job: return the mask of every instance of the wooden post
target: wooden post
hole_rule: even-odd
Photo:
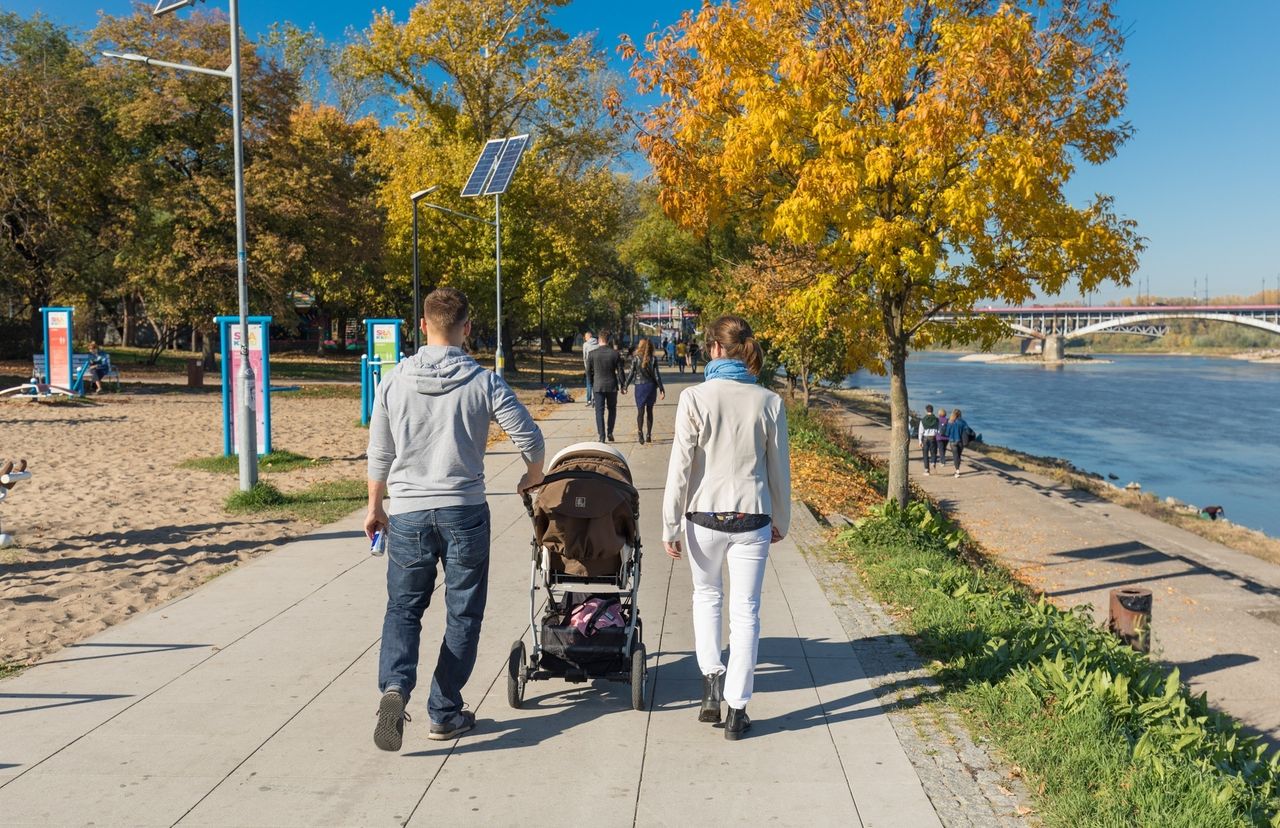
[[[1152,593],[1148,589],[1132,587],[1111,590],[1108,629],[1135,650],[1145,653],[1150,652],[1150,635],[1152,608]]]

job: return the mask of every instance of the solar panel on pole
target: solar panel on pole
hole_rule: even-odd
[[[484,190],[484,195],[499,195],[506,192],[516,168],[528,143],[529,136],[525,134],[508,138],[505,143],[500,154],[492,176]]]
[[[501,139],[487,141],[461,193],[462,197],[474,197],[482,194],[486,184],[490,178],[500,153],[506,142]]]

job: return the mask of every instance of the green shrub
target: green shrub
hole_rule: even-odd
[[[1204,696],[1189,696],[1175,671],[1158,665],[1094,625],[1089,606],[1065,610],[1030,594],[999,567],[968,564],[955,555],[966,545],[964,533],[926,504],[916,502],[904,510],[888,504],[841,536],[841,547],[860,563],[874,593],[905,610],[921,653],[932,659],[940,680],[956,702],[974,712],[1009,756],[1045,781],[1044,812],[1051,825],[1280,825],[1280,756],[1266,757],[1266,747],[1228,716],[1211,711]]]

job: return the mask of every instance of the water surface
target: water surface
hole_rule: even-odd
[[[1082,469],[1118,477],[1119,486],[1135,480],[1147,490],[1201,506],[1222,505],[1230,519],[1280,538],[1280,367],[1222,358],[1118,355],[1098,356],[1098,363],[1078,362],[1055,369],[1031,363],[999,364],[960,361],[960,353],[915,352],[907,364],[910,407],[920,412],[926,404],[963,409],[966,421],[988,441],[1034,454],[1065,458]],[[848,385],[888,391],[888,379],[863,371],[850,376]]]

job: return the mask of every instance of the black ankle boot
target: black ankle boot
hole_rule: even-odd
[[[723,699],[723,691],[724,673],[704,674],[704,692],[699,717],[699,722],[714,723],[719,723],[722,717],[721,706]]]
[[[736,741],[751,728],[751,722],[745,708],[739,709],[729,707],[724,729],[726,740]]]
[[[643,432],[639,431],[637,433],[637,442],[640,444],[644,444],[645,441]]]

